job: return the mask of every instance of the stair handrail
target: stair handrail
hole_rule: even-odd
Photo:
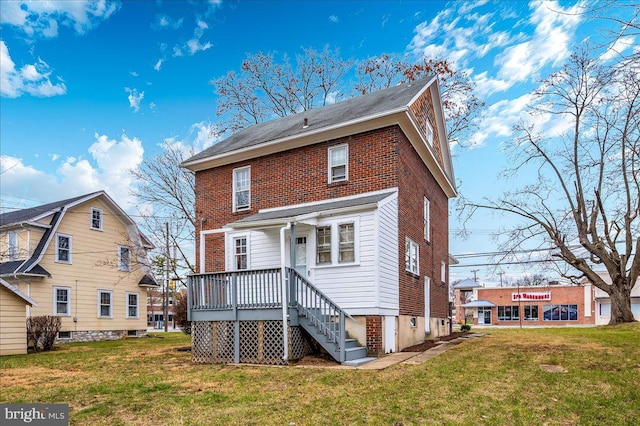
[[[297,309],[300,314],[305,316],[311,322],[331,341],[338,345],[340,352],[340,363],[346,360],[345,348],[346,336],[345,318],[348,318],[356,322],[356,320],[329,297],[314,285],[296,270],[291,268],[287,268],[289,276],[290,288],[290,304]],[[303,301],[298,300],[299,293],[308,291],[311,292],[314,306],[304,306]],[[315,310],[319,311],[321,315],[316,315]]]

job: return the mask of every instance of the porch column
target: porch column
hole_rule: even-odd
[[[290,263],[291,271],[296,270],[296,259],[297,255],[296,250],[297,245],[296,236],[296,225],[292,223],[290,234]],[[295,295],[294,288],[295,290],[294,275],[292,271],[289,274],[288,287],[289,302],[288,305],[291,306],[295,303]]]

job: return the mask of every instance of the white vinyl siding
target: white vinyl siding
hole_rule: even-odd
[[[399,263],[398,244],[399,239],[398,228],[398,202],[396,197],[379,208],[378,213],[378,226],[379,240],[378,244],[379,256],[377,263],[380,299],[381,308],[398,309],[399,299],[399,295],[398,280],[400,267]]]
[[[250,166],[236,169],[233,170],[233,211],[250,210],[250,204],[251,194],[250,190],[251,182],[251,170]]]
[[[72,238],[70,235],[60,234],[56,234],[55,239],[55,261],[59,263],[65,263],[72,264]]]

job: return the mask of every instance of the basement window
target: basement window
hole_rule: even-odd
[[[70,331],[59,331],[57,334],[57,338],[63,340],[67,340],[72,338],[72,332]]]
[[[410,327],[413,328],[417,327],[417,318],[414,316],[413,315],[410,319]]]

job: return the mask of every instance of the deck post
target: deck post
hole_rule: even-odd
[[[339,319],[339,332],[340,358],[340,362],[343,363],[346,361],[346,347],[345,349],[346,331],[345,316],[344,311],[340,310]]]
[[[238,318],[238,306],[237,277],[237,273],[232,273],[232,306],[234,321],[234,363],[238,364],[240,361],[240,324]]]

